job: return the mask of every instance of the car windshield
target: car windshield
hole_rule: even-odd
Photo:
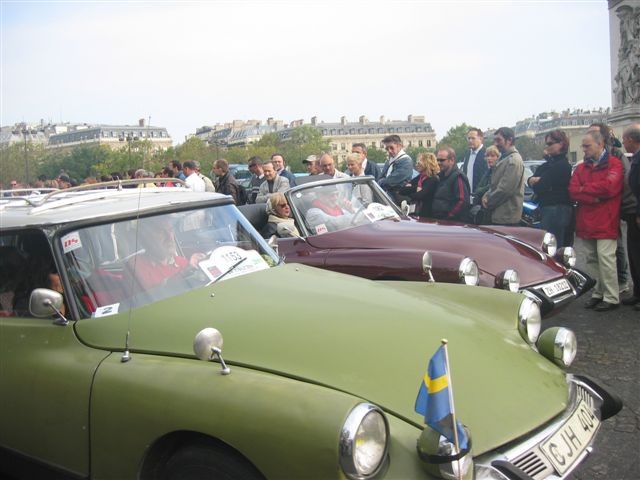
[[[388,197],[378,186],[373,179],[365,176],[347,181],[330,181],[310,184],[301,188],[296,188],[287,193],[289,201],[298,224],[302,226],[307,235],[319,235],[355,227],[388,219],[399,219],[399,213]]]
[[[214,282],[227,280],[268,268],[277,264],[279,259],[233,205],[223,205],[118,221],[71,230],[59,238],[76,301],[82,317],[105,315],[159,301]]]

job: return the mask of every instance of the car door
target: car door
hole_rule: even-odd
[[[5,311],[0,319],[0,447],[19,453],[27,457],[85,477],[89,472],[89,406],[91,386],[96,369],[109,352],[90,348],[82,344],[75,335],[73,322],[63,325],[54,324],[54,318],[33,318],[22,308],[12,311]],[[12,271],[18,276],[28,274],[35,266],[28,260],[34,258],[33,252],[27,251],[18,236],[3,234],[2,245],[14,245],[25,265]],[[40,232],[36,242],[41,250],[49,247],[46,237]]]

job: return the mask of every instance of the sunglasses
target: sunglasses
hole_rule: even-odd
[[[438,163],[439,162],[443,162],[448,160],[448,158],[437,158]]]
[[[555,141],[549,141],[551,142],[546,142],[545,145],[547,146],[551,146],[560,142]]]

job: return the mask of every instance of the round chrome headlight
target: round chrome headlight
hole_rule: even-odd
[[[549,232],[546,232],[543,238],[543,246],[542,244],[543,251],[551,257],[555,256],[557,249],[557,241],[555,235]]]
[[[479,281],[479,271],[477,263],[473,260],[467,257],[465,257],[461,262],[459,268],[459,278],[461,282],[467,285],[478,285]]]
[[[496,287],[502,289],[507,290],[513,292],[517,292],[519,289],[519,276],[516,270],[511,269],[507,269],[496,276]]]
[[[533,300],[531,298],[525,297],[520,305],[518,315],[518,329],[521,335],[526,342],[532,345],[536,343],[541,329],[541,318],[540,309],[537,303]]]
[[[560,248],[556,254],[556,258],[560,260],[565,267],[570,268],[574,267],[576,264],[576,254],[575,250],[571,247],[564,247]]]
[[[387,456],[388,444],[388,424],[386,418],[378,408],[371,404],[363,403],[356,406],[349,414],[341,430],[339,450],[340,454],[340,464],[344,473],[351,479],[365,479],[373,476],[380,470]]]
[[[432,257],[429,251],[425,251],[422,258],[422,268],[424,273],[427,273],[431,271],[432,267]]]
[[[539,353],[557,365],[563,367],[569,367],[573,362],[577,353],[577,339],[574,332],[564,327],[552,327],[543,332],[538,340],[537,345]]]

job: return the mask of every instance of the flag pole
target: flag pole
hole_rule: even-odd
[[[458,455],[460,454],[459,437],[458,439],[457,425],[454,402],[453,397],[453,388],[452,383],[447,345],[449,341],[446,339],[442,339],[441,342],[443,346],[445,354],[445,358],[446,368],[448,380],[448,387],[449,401],[451,406],[452,420],[453,424],[454,442]],[[458,479],[461,479],[461,471],[458,465]]]

